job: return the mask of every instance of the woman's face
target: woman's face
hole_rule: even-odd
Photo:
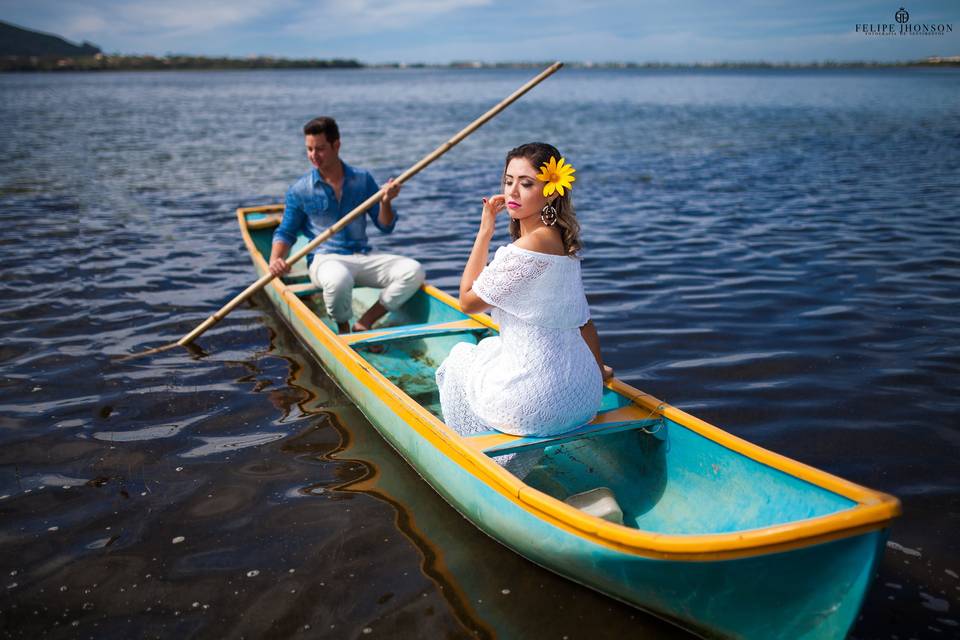
[[[540,215],[541,211],[548,201],[543,195],[543,182],[536,180],[537,171],[527,158],[518,157],[511,159],[507,165],[503,182],[503,193],[505,197],[505,204],[511,218],[519,220],[535,215]]]

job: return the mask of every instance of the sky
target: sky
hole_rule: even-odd
[[[171,53],[240,57],[260,55],[294,58],[351,58],[366,63],[444,63],[454,61],[502,62],[506,61],[637,62],[692,63],[734,61],[803,62],[826,61],[899,61],[960,54],[960,0],[938,0],[897,2],[828,0],[725,2],[721,0],[531,0],[506,2],[497,0],[171,0],[0,0],[0,20],[31,29],[56,34],[74,42],[91,41],[107,53],[166,55]],[[902,5],[910,13],[910,24],[951,23],[954,32],[943,35],[875,36],[855,32],[856,24],[895,24],[894,15]]]

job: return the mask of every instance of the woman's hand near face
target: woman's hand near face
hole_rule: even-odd
[[[477,279],[487,263],[489,244],[494,234],[497,214],[505,208],[505,198],[502,194],[484,198],[480,224],[474,244],[461,278],[459,301],[461,309],[467,313],[478,313],[489,309],[489,305],[478,296],[472,289],[473,282]]]
[[[505,196],[501,194],[483,199],[483,207],[481,217],[480,232],[492,235],[495,229],[496,219],[497,214],[505,209]]]

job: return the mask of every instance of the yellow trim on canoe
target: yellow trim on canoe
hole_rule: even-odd
[[[701,561],[747,557],[809,546],[882,528],[901,512],[899,500],[893,496],[863,487],[745,441],[616,379],[606,382],[609,388],[622,394],[647,411],[657,413],[735,452],[857,502],[855,507],[823,516],[762,528],[729,533],[685,535],[654,533],[616,524],[587,514],[523,483],[414,401],[366,361],[318,318],[279,278],[271,283],[294,314],[331,355],[419,435],[467,472],[521,508],[542,520],[596,544],[639,556],[685,561]],[[275,208],[255,207],[237,210],[242,236],[259,274],[267,272],[267,263],[254,244],[246,223],[246,213],[283,209],[281,204]],[[425,293],[459,310],[458,300],[432,286],[423,285]],[[498,327],[487,314],[468,314],[470,318],[493,329]]]

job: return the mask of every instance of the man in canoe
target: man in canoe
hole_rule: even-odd
[[[365,216],[360,216],[326,242],[319,245],[308,258],[310,280],[322,290],[327,311],[335,321],[340,333],[366,330],[389,311],[397,309],[418,290],[425,278],[424,268],[416,260],[393,254],[372,253],[367,237]],[[291,268],[286,261],[290,248],[301,234],[312,239],[381,189],[368,171],[350,166],[339,158],[340,136],[337,123],[329,116],[311,119],[303,128],[307,156],[314,169],[297,180],[287,191],[283,218],[274,235],[269,265],[272,275],[281,276]],[[374,226],[384,233],[390,233],[399,219],[391,204],[402,186],[391,178],[379,202],[366,212]],[[382,288],[379,299],[351,326],[352,290],[355,285]]]

